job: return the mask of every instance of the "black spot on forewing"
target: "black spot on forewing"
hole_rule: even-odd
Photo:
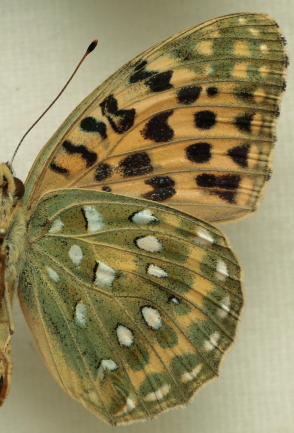
[[[50,163],[50,169],[54,171],[59,174],[63,174],[67,175],[69,174],[69,170],[65,168],[60,166],[53,161],[53,162]]]
[[[102,163],[100,164],[99,164],[95,172],[95,173],[94,177],[96,181],[100,181],[104,180],[109,177],[110,177],[112,173],[112,166],[106,163]]]
[[[194,116],[195,126],[199,129],[205,130],[210,129],[216,124],[216,114],[213,112],[209,110],[202,110],[204,111],[199,111],[194,114]]]
[[[211,144],[204,142],[198,142],[187,147],[186,150],[186,157],[191,161],[197,163],[204,163],[208,162],[211,158],[212,157],[211,150]]]
[[[158,114],[152,117],[146,124],[144,128],[141,132],[142,136],[147,140],[148,139],[158,143],[163,142],[167,142],[173,139],[174,133],[173,129],[168,125],[168,119],[173,113],[173,109],[165,112]]]
[[[149,87],[151,91],[156,92],[160,92],[168,90],[172,88],[173,86],[170,82],[171,76],[172,78],[173,71],[168,71],[154,75],[151,79],[146,80],[145,85]]]
[[[209,192],[212,194],[217,195],[224,200],[230,203],[234,203],[235,201],[236,190],[238,189],[241,180],[241,176],[229,174],[230,175],[223,175],[217,176],[213,174],[204,173],[196,177],[196,182],[199,187],[205,188],[209,188]],[[224,190],[228,191],[219,191],[219,189]]]
[[[112,114],[113,114],[117,113],[118,109],[118,105],[117,101],[112,94],[111,94],[102,101],[100,105],[102,112],[103,115]]]
[[[104,122],[98,121],[93,117],[90,116],[85,118],[80,122],[80,128],[85,132],[94,133],[98,133],[104,139],[108,138],[107,137],[106,130],[106,125]]]
[[[253,98],[253,97],[252,93],[245,90],[238,92],[235,94],[241,99],[248,102],[249,101]]]
[[[246,143],[246,145],[237,146],[228,150],[228,156],[238,165],[245,168],[248,167],[248,154],[250,149],[250,145]]]
[[[235,203],[235,199],[236,193],[231,191],[213,191],[213,195],[214,194],[218,196],[225,201],[231,204],[233,204]]]
[[[126,110],[122,109],[118,109],[118,104],[116,100],[113,95],[109,95],[108,97],[104,99],[100,105],[101,109],[103,115],[106,116],[112,128],[116,133],[121,134],[129,130],[133,126],[134,122],[135,114],[136,114],[135,109],[128,109]]]
[[[241,180],[241,177],[242,176],[229,174],[230,175],[222,175],[217,177],[217,185],[219,188],[226,189],[232,189],[234,190],[238,188]]]
[[[171,177],[167,176],[156,176],[145,181],[145,184],[149,185],[153,187],[153,190],[146,193],[142,196],[146,199],[162,202],[176,194],[176,190],[174,189],[175,183],[174,181]]]
[[[251,123],[253,119],[254,115],[254,114],[245,113],[244,115],[236,117],[234,122],[237,128],[241,131],[248,132],[250,133],[251,131]]]
[[[223,189],[237,189],[242,178],[238,175],[233,175],[231,174],[227,175],[223,175],[217,176],[213,174],[204,173],[202,174],[197,176],[196,180],[198,185],[198,186],[205,187],[217,187]]]
[[[102,189],[102,191],[107,192],[111,192],[111,188],[108,186],[103,186]]]
[[[146,71],[145,68],[148,62],[146,60],[142,60],[138,62],[134,69],[135,72],[130,76],[130,83],[135,83],[141,81],[154,75],[158,72],[156,71]]]
[[[66,151],[69,155],[78,154],[80,154],[82,158],[86,161],[86,167],[91,167],[97,160],[97,154],[94,152],[89,150],[86,146],[82,145],[76,145],[71,142],[67,140],[65,140],[62,145],[62,146]]]
[[[217,95],[218,93],[218,88],[214,86],[210,86],[212,87],[208,87],[206,90],[207,94],[209,97],[213,97]]]
[[[153,168],[151,164],[151,160],[146,152],[142,152],[140,153],[132,154],[121,160],[118,167],[124,177],[138,176],[152,172]]]
[[[215,175],[213,174],[204,173],[202,174],[197,176],[196,179],[197,185],[201,187],[207,188],[216,187],[217,183],[217,179]]]
[[[202,89],[200,86],[187,86],[189,87],[184,87],[180,89],[177,93],[178,102],[182,104],[189,105],[193,103],[198,99]]]

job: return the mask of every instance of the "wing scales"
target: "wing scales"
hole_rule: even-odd
[[[274,140],[276,117],[284,84],[285,69],[287,61],[282,37],[274,21],[265,14],[237,14],[210,21],[180,33],[151,48],[123,67],[85,100],[65,123],[44,149],[41,158],[47,165],[38,166],[39,181],[33,192],[31,184],[37,174],[34,168],[28,180],[27,189],[28,202],[33,203],[36,197],[53,187],[67,187],[90,188],[163,202],[207,220],[219,222],[242,217],[255,210],[262,194],[271,169],[271,156]],[[217,172],[212,182],[198,182],[199,175]],[[223,182],[221,176],[233,177],[236,173],[239,181],[234,184]],[[154,190],[156,182],[162,187]],[[186,172],[191,174],[187,177],[181,175]]]
[[[48,367],[55,378],[68,393],[110,424],[126,423],[155,416],[164,410],[187,403],[198,388],[218,373],[220,360],[233,340],[242,302],[239,265],[222,234],[215,228],[206,223],[156,203],[88,190],[67,189],[46,193],[32,216],[29,228],[30,245],[21,279],[19,295],[26,318]]]

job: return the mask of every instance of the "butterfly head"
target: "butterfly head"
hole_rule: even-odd
[[[0,166],[0,202],[3,207],[4,204],[13,206],[19,198],[20,200],[24,194],[24,186],[21,180],[17,178],[13,177],[12,171],[8,164],[2,163]]]

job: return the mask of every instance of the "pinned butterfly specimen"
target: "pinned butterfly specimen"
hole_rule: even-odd
[[[236,220],[254,212],[261,198],[271,170],[271,159],[276,124],[287,62],[284,40],[276,23],[268,15],[244,13],[218,18],[184,31],[151,48],[120,69],[78,106],[41,151],[27,179],[23,198],[9,164],[0,164],[0,404],[4,401],[9,389],[11,373],[10,342],[13,331],[12,298],[16,281],[21,306],[48,368],[65,391],[106,422],[114,425],[152,418],[170,408],[186,404],[203,384],[218,374],[220,361],[234,339],[243,300],[240,279],[240,265],[223,234],[209,223]]]

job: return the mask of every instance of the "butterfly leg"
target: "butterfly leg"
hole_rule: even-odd
[[[14,331],[14,325],[12,317],[11,299],[7,290],[4,293],[4,297],[0,306],[0,405],[1,407],[9,391],[10,386],[12,366],[10,354],[11,346],[11,338]]]

